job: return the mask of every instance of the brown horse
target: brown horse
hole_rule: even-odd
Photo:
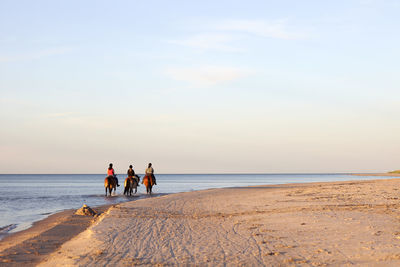
[[[145,174],[147,175],[143,178],[142,182],[146,187],[147,194],[152,194],[152,189],[153,185],[155,185],[156,184],[154,175],[149,175]]]
[[[137,187],[140,180],[140,177],[137,175],[133,176],[135,177],[128,177],[125,179],[124,186],[124,195],[129,193],[131,197],[132,196],[133,188],[135,189],[135,193],[137,193]]]
[[[107,189],[109,189],[109,193],[111,197],[112,191],[114,188],[114,194],[116,191],[116,179],[112,176],[107,176],[104,181],[105,191],[107,197]]]

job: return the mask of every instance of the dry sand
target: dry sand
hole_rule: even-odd
[[[340,266],[345,265],[400,266],[400,179],[383,180],[281,185],[207,190],[156,197],[118,204],[108,209],[86,230],[82,232],[56,250],[42,257],[40,266],[106,266],[159,265],[234,266],[316,266],[327,265]]]

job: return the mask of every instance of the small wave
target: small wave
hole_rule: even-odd
[[[17,201],[30,200],[34,199],[41,200],[53,199],[57,197],[54,196],[10,196],[6,197],[0,197],[0,201]]]
[[[90,195],[81,195],[82,198],[89,197],[104,197],[104,194],[94,194]]]
[[[3,235],[9,232],[17,227],[17,224],[11,224],[9,225],[5,225],[7,226],[0,227],[0,235]]]

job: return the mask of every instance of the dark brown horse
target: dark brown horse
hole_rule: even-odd
[[[143,184],[146,186],[146,190],[147,194],[152,194],[152,189],[153,185],[155,185],[156,184],[154,175],[146,174],[147,175],[143,178],[142,183]]]
[[[107,188],[109,191],[110,196],[112,195],[112,191],[114,188],[114,194],[116,191],[116,179],[112,176],[107,176],[104,181],[105,191],[107,197]]]
[[[124,194],[132,196],[133,191],[133,187],[135,189],[135,193],[137,193],[137,187],[139,183],[140,179],[140,177],[136,175],[133,177],[128,177],[125,179],[124,186]]]

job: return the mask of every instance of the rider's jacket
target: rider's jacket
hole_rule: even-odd
[[[111,169],[107,169],[107,175],[110,176],[114,176],[114,170],[112,167]]]
[[[128,177],[133,177],[135,174],[134,170],[132,169],[128,169],[127,173]]]
[[[148,174],[153,174],[154,173],[154,169],[151,167],[150,167],[146,169],[145,173]]]

